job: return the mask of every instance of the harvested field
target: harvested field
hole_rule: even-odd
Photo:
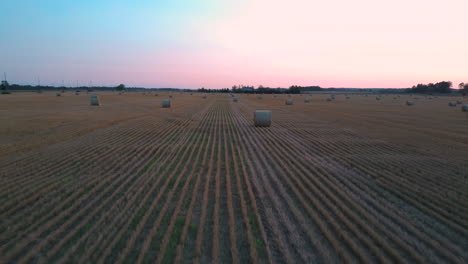
[[[236,103],[228,94],[201,96],[179,93],[162,93],[158,96],[128,92],[124,94],[105,92],[97,93],[105,103],[99,107],[90,106],[89,97],[65,93],[58,97],[51,92],[35,93],[14,93],[0,98],[0,263],[230,263],[341,263],[345,262],[386,263],[468,263],[468,113],[447,106],[450,101],[463,100],[455,97],[415,98],[408,95],[366,96],[354,94],[347,99],[346,95],[337,95],[329,102],[330,94],[312,94],[307,104],[296,95],[263,96],[261,101],[252,95],[238,95]],[[270,127],[254,127],[252,113],[259,109],[272,111],[273,120]],[[161,101],[172,96],[171,108],[161,108]],[[292,106],[284,104],[287,99],[296,101]],[[416,101],[412,107],[407,106],[406,101]]]

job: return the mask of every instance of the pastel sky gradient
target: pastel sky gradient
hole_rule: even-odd
[[[39,76],[41,84],[70,85],[87,85],[91,80],[94,85],[115,85],[119,83],[141,87],[217,88],[230,87],[235,84],[287,87],[291,85],[318,85],[325,87],[396,88],[437,81],[468,82],[468,0],[244,0],[6,0],[2,0],[0,7],[0,72],[7,72],[10,83],[36,84]]]

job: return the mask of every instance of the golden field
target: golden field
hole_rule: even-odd
[[[327,101],[331,93],[318,93],[298,95],[235,95],[240,101],[234,102],[229,94],[207,94],[205,100],[200,93],[128,92],[121,95],[111,92],[95,92],[100,96],[101,106],[91,106],[89,95],[67,92],[55,97],[55,92],[33,93],[17,93],[0,97],[0,262],[9,263],[174,263],[338,263],[347,262],[404,263],[465,263],[468,259],[468,112],[461,112],[460,105],[449,107],[448,102],[464,99],[456,96],[387,95],[336,93],[333,101]],[[254,110],[272,110],[272,127],[262,128],[253,126]],[[172,95],[171,108],[161,108],[161,101]],[[285,105],[287,99],[293,99],[293,105]],[[415,105],[407,106],[405,101],[413,101]]]

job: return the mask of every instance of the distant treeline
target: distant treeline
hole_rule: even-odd
[[[368,88],[364,89],[360,88],[322,88],[319,86],[300,86],[294,85],[287,88],[272,88],[259,85],[256,89],[252,86],[235,85],[231,88],[213,89],[198,88],[196,91],[204,93],[244,93],[267,94],[295,94],[311,92],[345,92],[368,93],[446,93],[459,92],[464,95],[468,95],[468,84],[462,83],[458,84],[458,90],[452,88],[452,82],[446,81],[426,84],[418,84],[410,88]],[[139,92],[150,91],[194,92],[194,89],[166,88],[151,88],[127,87],[123,84],[114,87],[102,86],[82,86],[76,87],[54,86],[41,86],[10,84],[6,81],[1,81],[1,89],[2,93],[9,93],[9,91],[35,91],[39,92],[48,90],[53,91],[128,91],[130,92],[135,91]]]
[[[120,85],[115,87],[101,86],[89,86],[67,87],[63,86],[31,85],[23,85],[13,84],[9,85],[6,81],[2,81],[1,90],[24,91],[85,91],[143,91],[141,92],[148,91],[175,91],[179,92],[183,91],[192,92],[194,91],[190,89],[170,88],[151,88],[129,87],[125,87],[124,85]]]
[[[452,88],[452,82],[443,81],[443,82],[424,84],[418,84],[412,87],[408,92],[415,93],[451,93],[452,91],[451,86]]]
[[[259,85],[257,89],[252,86],[244,86],[240,85],[238,86],[234,85],[231,89],[227,88],[217,89],[209,89],[201,88],[197,90],[198,92],[209,93],[244,93],[267,94],[273,94],[292,93],[299,94],[297,93],[312,91],[320,91],[324,89],[317,86],[307,86],[303,87],[294,85],[288,88],[280,88],[282,87],[274,88],[266,87]]]

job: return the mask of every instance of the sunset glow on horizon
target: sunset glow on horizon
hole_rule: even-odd
[[[386,88],[406,88],[418,83],[452,81],[455,88],[459,82],[468,82],[468,21],[466,17],[468,0],[402,0],[386,1],[364,0],[300,0],[282,1],[278,0],[224,1],[216,0],[110,1],[6,0],[2,5],[2,15],[0,19],[0,72],[7,72],[9,83],[37,84],[38,77],[43,85],[85,85],[115,85],[121,83],[136,87],[221,88],[239,84],[256,86],[285,87],[292,85],[318,85],[324,87]]]

